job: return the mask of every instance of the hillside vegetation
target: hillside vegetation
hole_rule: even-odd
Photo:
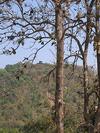
[[[20,63],[19,63],[15,65],[7,65],[4,69],[0,69],[0,124],[1,130],[0,128],[0,133],[19,133],[17,132],[23,133],[21,132],[30,133],[53,133],[55,129],[54,120],[54,101],[55,79],[55,66],[50,64],[33,64],[35,65],[30,64],[24,65]],[[64,79],[64,99],[65,127],[65,132],[71,133],[75,133],[76,131],[75,129],[79,126],[82,121],[83,123],[83,98],[82,91],[83,93],[82,84],[82,67],[78,66],[74,68],[74,74],[73,71],[73,66],[71,65],[66,64],[64,68],[64,72],[65,76]],[[91,71],[89,76],[93,78],[93,74]],[[92,85],[92,78],[91,79],[90,81]]]

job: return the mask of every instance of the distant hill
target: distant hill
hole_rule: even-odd
[[[44,116],[51,115],[54,103],[55,80],[55,66],[50,64],[45,64],[41,63],[32,65],[33,64],[29,64],[23,65],[25,64],[17,63],[19,64],[11,65],[7,65],[4,69],[0,69],[0,127],[11,127],[22,126],[26,124],[28,122],[32,120],[36,121],[39,117]],[[79,96],[78,92],[82,92],[83,91],[82,86],[82,78],[83,76],[82,71],[82,67],[78,66],[73,70],[73,66],[71,65],[65,64],[64,69],[64,75],[65,73],[64,82],[64,94],[65,110],[65,114],[67,119],[75,119],[72,121],[78,121],[82,120],[82,117],[80,117],[82,114],[82,110],[83,100],[81,96]],[[94,77],[93,76],[93,74],[91,70],[90,72],[90,77]],[[91,79],[90,83],[91,81],[92,83],[92,78]]]

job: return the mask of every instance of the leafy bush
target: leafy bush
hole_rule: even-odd
[[[48,133],[46,132],[50,133],[54,133],[55,131],[55,126],[50,116],[42,116],[38,118],[35,122],[33,121],[31,121],[25,125],[22,129],[23,133]]]
[[[0,133],[23,133],[19,131],[20,130],[16,128],[0,128]]]

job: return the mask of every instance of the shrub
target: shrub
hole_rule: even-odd
[[[0,133],[23,133],[19,131],[20,130],[16,128],[0,128]]]
[[[31,121],[25,125],[22,129],[23,133],[48,133],[46,132],[50,133],[54,133],[55,129],[55,126],[51,118],[49,117],[51,116],[42,116],[38,118],[35,122],[33,121]]]

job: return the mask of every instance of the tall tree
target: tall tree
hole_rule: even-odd
[[[83,67],[84,81],[84,118],[86,122],[90,121],[88,119],[89,112],[88,107],[89,109],[88,105],[89,107],[89,100],[88,89],[89,85],[88,70],[88,62],[87,64],[88,55],[89,45],[91,41],[89,41],[93,38],[90,38],[92,29],[93,27],[93,23],[91,18],[94,4],[94,0],[91,1],[90,3],[86,0],[85,0],[86,12],[87,10],[86,17],[87,15],[86,19],[87,23],[86,21],[86,37],[84,49],[83,56]]]
[[[56,131],[58,133],[64,133],[64,119],[63,104],[64,103],[63,100],[63,92],[64,86],[63,82],[64,76],[63,70],[64,60],[64,23],[63,25],[64,21],[63,14],[63,9],[60,3],[60,0],[58,4],[58,1],[55,6],[56,6],[55,9],[55,17],[56,17],[55,19],[56,31],[55,31],[57,43],[57,57],[56,72],[56,84],[55,99],[55,105],[56,121],[57,128]]]
[[[33,53],[27,58],[28,60],[31,56],[33,62],[36,57],[38,52],[48,44],[52,43],[52,42],[56,41],[57,53],[56,75],[56,81],[55,100],[55,112],[56,128],[56,132],[59,133],[64,133],[64,123],[63,118],[64,120],[63,105],[63,80],[64,76],[63,72],[64,56],[64,13],[68,11],[64,10],[64,6],[63,6],[65,2],[60,1],[62,0],[49,1],[41,2],[39,3],[37,0],[37,7],[29,7],[26,2],[15,0],[17,1],[12,1],[12,3],[6,3],[1,7],[5,10],[1,10],[1,14],[0,16],[1,18],[0,23],[1,21],[0,29],[2,30],[1,35],[1,40],[2,44],[6,39],[8,43],[9,42],[12,42],[18,44],[13,47],[13,45],[9,45],[4,46],[3,53],[6,54],[16,54],[16,50],[22,45],[23,47],[26,40],[26,39],[30,39],[32,40],[34,44],[38,42],[42,45],[36,50],[35,54]],[[18,15],[17,13],[13,7],[13,3],[17,10],[18,10]],[[50,3],[53,7],[52,9],[49,5]],[[5,24],[5,25],[2,24],[6,23]]]
[[[87,11],[86,15],[82,15],[82,20],[80,17],[80,13],[76,14],[77,19],[73,19],[73,14],[72,17],[68,14],[69,2],[70,4],[71,0],[45,0],[41,1],[39,0],[35,1],[36,6],[35,8],[34,3],[32,0],[25,2],[27,1],[19,0],[13,0],[8,2],[1,4],[0,15],[0,31],[1,29],[0,36],[1,34],[0,39],[1,44],[3,44],[3,54],[16,54],[16,50],[21,46],[24,46],[27,41],[27,40],[31,40],[32,43],[31,48],[36,48],[36,49],[35,53],[34,51],[26,58],[24,60],[28,60],[34,61],[39,51],[45,47],[48,44],[56,47],[57,51],[57,55],[56,74],[56,83],[55,96],[55,100],[56,132],[59,133],[64,133],[64,125],[63,118],[64,120],[63,106],[64,108],[63,101],[63,92],[64,86],[63,81],[64,75],[63,71],[64,59],[64,46],[65,36],[73,38],[77,42],[78,46],[79,54],[81,53],[81,58],[83,59],[84,73],[84,117],[86,121],[87,119],[87,115],[88,97],[87,90],[88,86],[87,67],[87,59],[90,33],[90,21],[91,21],[90,17],[93,5],[93,0],[89,2],[85,0]],[[85,42],[83,42],[81,46],[79,39],[81,40],[80,35],[78,35],[79,31],[79,29],[83,29],[82,33],[84,33],[84,26],[84,24],[86,28],[85,31]],[[73,0],[71,1],[77,5],[80,4],[80,0],[75,1]],[[88,21],[84,23],[83,22],[84,20]],[[6,40],[6,44],[4,46],[4,44]],[[85,44],[83,50],[83,44]],[[4,2],[6,1],[1,1]],[[30,5],[31,2],[31,7]],[[86,17],[87,14],[87,19]]]
[[[66,35],[71,37],[72,40],[75,40],[77,46],[78,46],[77,50],[68,57],[64,58],[66,59],[70,57],[74,57],[73,56],[78,59],[79,57],[82,61],[83,65],[82,64],[83,70],[83,81],[84,97],[84,101],[83,114],[85,122],[88,123],[89,121],[89,91],[88,93],[89,89],[89,85],[88,70],[88,57],[89,47],[90,43],[93,43],[93,39],[94,33],[92,32],[94,29],[94,22],[92,21],[93,17],[93,13],[94,1],[96,0],[90,0],[92,1],[85,0],[84,3],[84,11],[82,12],[79,10],[77,10],[77,16],[76,14],[77,20],[78,21],[73,20],[73,24],[76,25],[75,28],[73,25],[73,30],[71,30],[75,32],[69,33],[68,31],[68,35],[66,32]],[[83,33],[81,37],[80,39],[80,35],[81,31]],[[84,38],[83,40],[81,39]],[[73,49],[72,51],[74,51]],[[78,53],[77,51],[78,49]],[[80,6],[81,8],[81,5]],[[76,28],[77,27],[77,30]]]
[[[95,4],[96,6],[96,35],[94,39],[94,42],[96,46],[97,56],[97,64],[98,78],[98,107],[96,115],[96,119],[95,124],[96,128],[94,132],[100,133],[100,0],[96,0]]]

